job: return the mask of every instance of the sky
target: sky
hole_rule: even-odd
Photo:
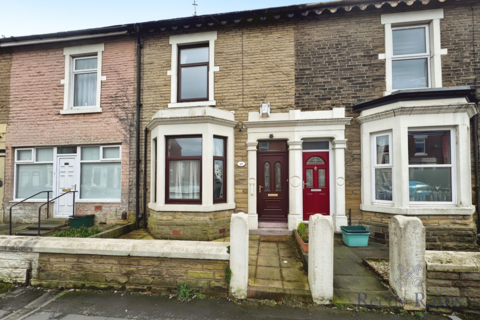
[[[166,19],[192,16],[194,12],[193,0],[84,0],[76,2],[64,0],[0,0],[0,37],[21,36],[92,28],[131,23]],[[311,2],[320,2],[325,0],[213,0],[196,0],[197,5],[197,15],[209,14],[258,9],[292,5]]]

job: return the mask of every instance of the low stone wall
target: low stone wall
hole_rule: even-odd
[[[228,242],[198,242],[188,241],[140,240],[57,238],[38,238],[11,236],[0,236],[0,282],[17,283],[25,283],[28,273],[32,285],[50,288],[78,288],[160,292],[177,287],[179,283],[187,283],[189,287],[210,295],[227,296],[227,284],[225,280],[225,270],[229,262],[229,255],[227,251]]]
[[[464,312],[480,314],[480,252],[449,252],[427,251],[426,254],[427,276],[427,301],[429,310],[445,313],[449,313],[456,310],[460,310]]]
[[[209,241],[229,236],[230,232],[230,224],[231,216],[234,210],[219,211],[213,212],[161,212],[150,210],[148,221],[148,230],[155,238],[160,239],[192,240],[203,241]]]
[[[415,216],[421,219],[423,224],[426,229],[426,246],[427,250],[456,250],[460,251],[473,250],[478,250],[476,243],[476,225],[471,215],[428,215],[424,216]],[[370,237],[376,241],[388,244],[389,240],[388,227],[389,220],[395,215],[362,211],[361,219],[359,223],[369,229],[371,233]]]

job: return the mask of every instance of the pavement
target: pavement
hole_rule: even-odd
[[[87,320],[166,319],[172,320],[181,319],[191,319],[195,320],[212,319],[220,320],[227,319],[266,319],[270,320],[281,319],[320,319],[324,320],[337,319],[373,320],[382,319],[419,319],[411,315],[394,313],[391,310],[375,309],[366,311],[352,310],[341,310],[335,307],[325,307],[299,303],[293,304],[280,304],[270,301],[249,300],[240,302],[231,301],[226,299],[194,299],[188,302],[179,302],[175,297],[147,294],[120,292],[99,292],[83,290],[63,291],[30,288],[17,288],[0,296],[0,320]],[[435,315],[426,313],[421,319],[450,319],[441,315]]]

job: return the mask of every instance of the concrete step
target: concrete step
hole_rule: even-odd
[[[265,299],[279,301],[292,301],[292,300],[311,303],[313,302],[310,290],[280,288],[264,286],[254,285],[249,285],[247,291],[247,298],[252,299]]]
[[[54,230],[64,226],[65,225],[47,223],[41,223],[40,228],[42,230]],[[38,225],[34,224],[36,225],[31,225],[27,227],[27,230],[38,230]]]
[[[38,236],[38,231],[36,230],[23,230],[25,231],[21,231],[17,233],[16,234],[16,235],[31,236]],[[40,236],[44,235],[51,232],[51,230],[40,230]]]
[[[258,227],[262,229],[267,228],[273,228],[284,229],[288,229],[288,225],[287,222],[259,222],[258,225]]]
[[[249,233],[251,235],[273,236],[292,236],[293,233],[287,229],[273,228],[260,228],[256,230],[250,230]]]
[[[55,224],[64,226],[65,225],[69,226],[69,219],[67,218],[49,218],[41,221],[43,222],[41,223],[50,224]]]

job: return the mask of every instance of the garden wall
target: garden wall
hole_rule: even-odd
[[[99,239],[90,239],[66,238],[61,241],[57,238],[36,238],[12,236],[0,236],[0,282],[15,283],[23,283],[30,281],[31,285],[49,288],[81,288],[94,289],[161,292],[178,287],[178,283],[186,283],[189,287],[210,295],[227,296],[227,284],[225,278],[225,270],[229,262],[229,255],[227,251],[228,242],[204,242],[182,241]]]

